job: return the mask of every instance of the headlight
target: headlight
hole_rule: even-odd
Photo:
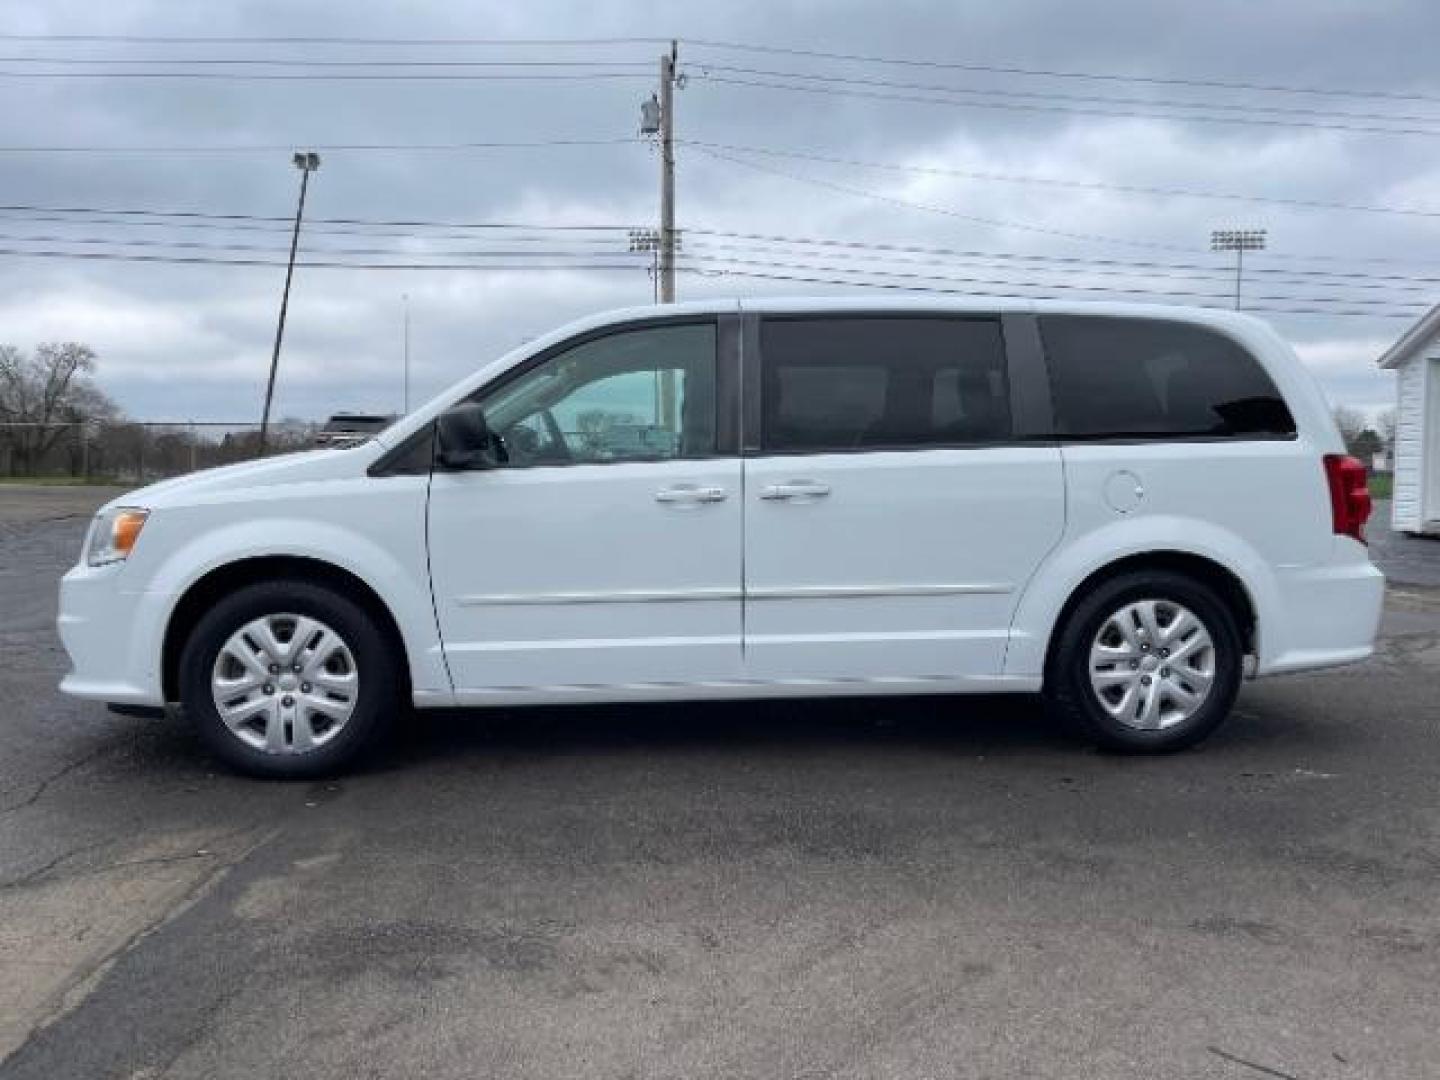
[[[120,507],[103,512],[97,516],[91,531],[86,553],[86,562],[91,566],[99,566],[123,560],[128,557],[137,541],[148,517],[149,510],[130,507]]]

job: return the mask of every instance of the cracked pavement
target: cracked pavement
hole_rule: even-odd
[[[1440,594],[1424,583],[1440,548],[1409,545],[1379,656],[1359,668],[1247,685],[1233,721],[1200,751],[1162,759],[1124,759],[1088,752],[1055,733],[1031,700],[958,699],[526,710],[417,717],[368,769],[330,783],[259,783],[221,772],[177,723],[119,718],[55,692],[65,661],[52,627],[56,584],[103,493],[0,493],[0,1078],[455,1077],[1167,1077],[1420,1078],[1434,1075],[1440,995]]]

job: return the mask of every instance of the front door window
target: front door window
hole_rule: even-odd
[[[552,357],[484,398],[487,421],[503,442],[509,467],[704,458],[716,453],[716,333],[713,323],[645,327],[613,334],[578,345]]]

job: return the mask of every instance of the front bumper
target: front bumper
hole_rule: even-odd
[[[164,599],[152,593],[127,591],[122,588],[123,563],[93,568],[82,564],[71,569],[61,580],[57,629],[72,666],[59,685],[62,691],[73,696],[124,705],[164,706],[160,666]]]
[[[1256,674],[1263,676],[1338,666],[1365,660],[1373,654],[1384,600],[1385,580],[1380,571],[1367,560],[1277,573],[1278,601],[1268,620],[1262,617],[1260,631],[1262,639],[1261,660]]]

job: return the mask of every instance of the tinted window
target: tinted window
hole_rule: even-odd
[[[1239,344],[1214,331],[1182,323],[1087,316],[1044,316],[1039,322],[1049,364],[1057,432],[1068,437],[1162,437],[1294,435],[1296,425],[1267,372]]]
[[[618,332],[575,345],[481,398],[490,427],[500,435],[511,466],[610,462],[708,456],[716,452],[716,329],[712,323],[645,327]]]
[[[998,321],[988,319],[863,317],[768,319],[762,324],[762,449],[773,452],[838,451],[994,442],[1010,435],[1010,417],[1003,342]]]

